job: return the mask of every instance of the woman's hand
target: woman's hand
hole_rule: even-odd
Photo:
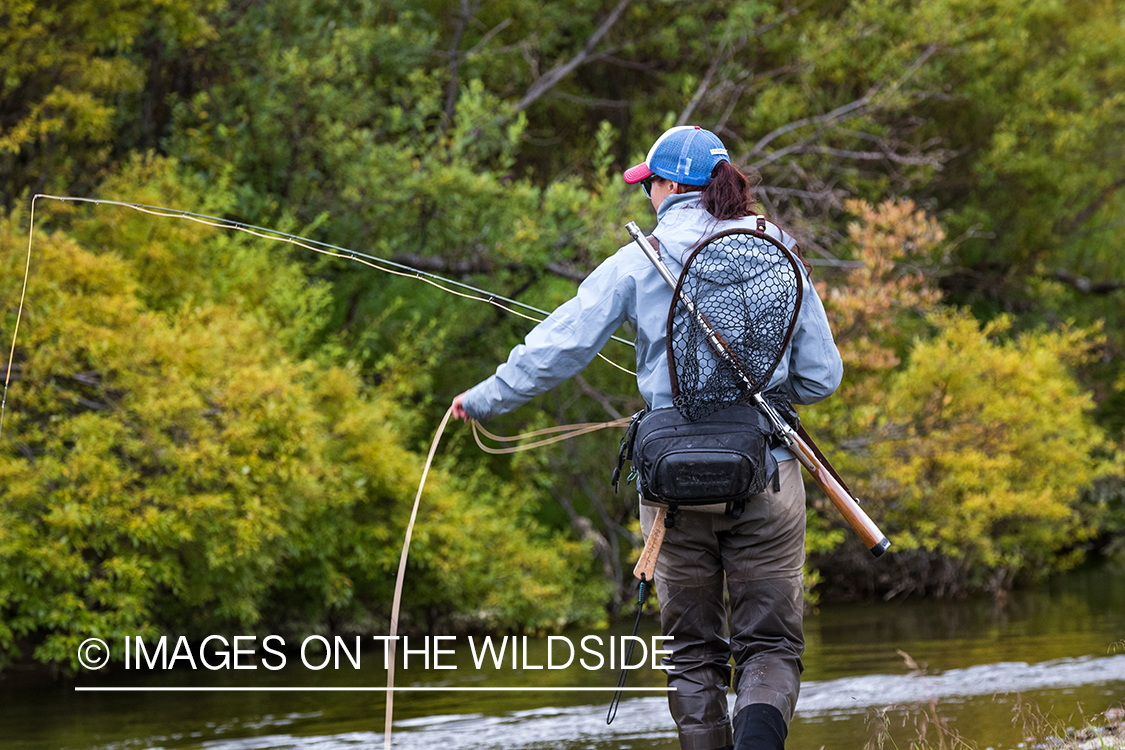
[[[465,395],[465,391],[454,398],[452,405],[452,416],[467,423],[471,421],[471,417],[468,415],[463,406],[463,400]]]

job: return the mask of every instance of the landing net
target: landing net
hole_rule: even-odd
[[[754,394],[766,388],[792,335],[803,292],[802,277],[795,259],[782,245],[762,233],[739,230],[714,235],[690,255],[684,265],[669,316],[668,354],[674,404],[684,418],[692,422],[738,402],[750,402]],[[681,300],[690,299],[694,312]]]

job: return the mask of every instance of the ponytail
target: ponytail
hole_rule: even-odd
[[[722,160],[712,169],[711,180],[705,185],[689,185],[680,183],[679,192],[701,192],[701,204],[716,220],[730,220],[742,218],[760,212],[750,194],[751,188],[757,185],[760,179],[756,173],[749,175],[744,174],[741,169],[728,161]]]
[[[711,174],[712,179],[703,189],[701,202],[704,209],[718,220],[728,220],[741,218],[756,213],[754,202],[750,195],[750,188],[757,183],[759,178],[755,175],[749,177],[729,161],[723,160],[716,165]]]
[[[745,174],[740,168],[728,161],[722,160],[713,168],[711,175],[711,181],[705,186],[680,185],[681,192],[701,192],[701,206],[717,220],[733,220],[756,214],[762,214],[751,195],[751,189],[757,186],[761,179],[757,173]],[[792,251],[807,271],[811,272],[811,265],[804,257],[799,245],[794,244]]]

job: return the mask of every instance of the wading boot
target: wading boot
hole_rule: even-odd
[[[767,704],[755,703],[747,706],[737,713],[734,720],[734,731],[735,743],[732,750],[784,750],[784,744],[787,733],[787,726],[781,713],[777,708]]]

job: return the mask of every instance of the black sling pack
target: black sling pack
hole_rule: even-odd
[[[771,425],[758,409],[746,404],[736,404],[694,422],[686,421],[673,406],[647,412],[638,424],[633,451],[633,464],[636,468],[641,494],[648,500],[667,504],[671,513],[680,506],[693,506],[726,503],[728,513],[740,515],[742,504],[752,496],[765,490],[771,478],[776,475],[777,465],[768,446]]]

